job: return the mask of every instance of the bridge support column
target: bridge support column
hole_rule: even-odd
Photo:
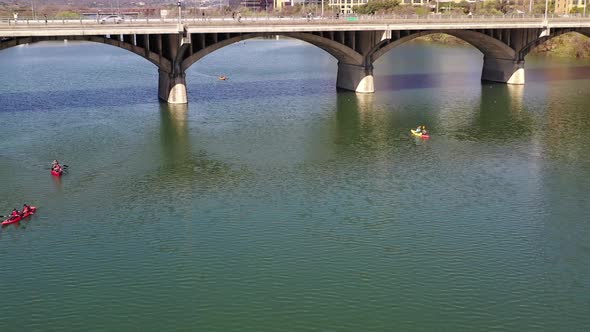
[[[373,66],[359,65],[350,64],[339,62],[338,65],[337,84],[336,82],[337,88],[353,91],[360,93],[374,93]]]
[[[498,82],[510,84],[525,84],[524,60],[519,61],[512,59],[503,59],[488,57],[484,57],[484,61],[481,80],[486,81]]]
[[[185,72],[177,73],[169,73],[159,68],[159,89],[158,87],[159,98],[171,104],[188,104],[187,93],[185,76]]]

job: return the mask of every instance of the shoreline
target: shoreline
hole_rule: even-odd
[[[581,59],[590,58],[590,38],[577,34],[566,34],[554,38],[536,47],[530,54],[552,56],[566,58],[579,58]],[[462,46],[471,46],[470,44],[454,36],[444,34],[433,34],[417,38],[410,42],[418,42],[435,43],[440,45],[453,46],[461,45]]]

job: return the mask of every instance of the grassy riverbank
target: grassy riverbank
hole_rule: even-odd
[[[590,58],[590,39],[579,34],[569,33],[552,39],[542,44],[532,51],[535,54],[545,54],[563,57]]]
[[[552,39],[544,43],[533,50],[532,54],[562,57],[590,58],[590,39],[582,35],[574,33],[570,33]],[[444,34],[433,34],[415,39],[416,42],[429,42],[446,45],[470,45],[462,40],[452,36]]]

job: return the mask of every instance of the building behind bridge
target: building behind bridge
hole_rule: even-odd
[[[369,0],[324,0],[324,3],[326,10],[340,13],[341,14],[354,14],[356,7],[367,4]],[[291,6],[300,5],[313,5],[317,8],[321,7],[323,1],[319,0],[273,0],[274,7],[278,10]],[[420,6],[431,5],[431,0],[400,0],[400,5]],[[444,4],[454,2],[458,3],[463,0],[440,0],[438,1],[441,5]],[[484,1],[482,0],[467,0],[469,2]],[[246,1],[256,1],[254,0],[243,0]]]
[[[273,5],[276,10],[281,10],[288,7],[297,6],[295,5],[309,6],[313,5],[317,7],[321,7],[321,0],[273,0]],[[324,0],[324,3],[327,9],[328,4],[328,0]]]
[[[586,0],[555,0],[555,8],[554,13],[560,15],[564,15],[568,14],[577,9],[582,10],[586,4]]]

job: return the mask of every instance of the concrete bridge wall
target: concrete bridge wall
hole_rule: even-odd
[[[22,44],[48,40],[82,40],[102,43],[125,49],[145,58],[157,66],[159,74],[158,96],[169,103],[178,104],[187,103],[185,71],[193,64],[208,54],[233,43],[248,39],[272,35],[281,35],[302,40],[323,49],[338,60],[337,88],[364,93],[374,93],[373,63],[390,50],[413,39],[433,33],[445,33],[463,40],[480,50],[483,56],[482,80],[514,84],[525,84],[524,58],[532,49],[551,38],[570,32],[577,32],[590,37],[590,21],[588,26],[562,26],[554,28],[527,23],[524,27],[468,28],[469,26],[429,25],[422,28],[410,29],[380,24],[369,26],[334,26],[258,27],[247,26],[197,27],[178,25],[166,26],[159,29],[152,27],[102,27],[77,29],[69,27],[58,29],[38,29],[14,28],[10,30],[0,29],[0,50]]]

